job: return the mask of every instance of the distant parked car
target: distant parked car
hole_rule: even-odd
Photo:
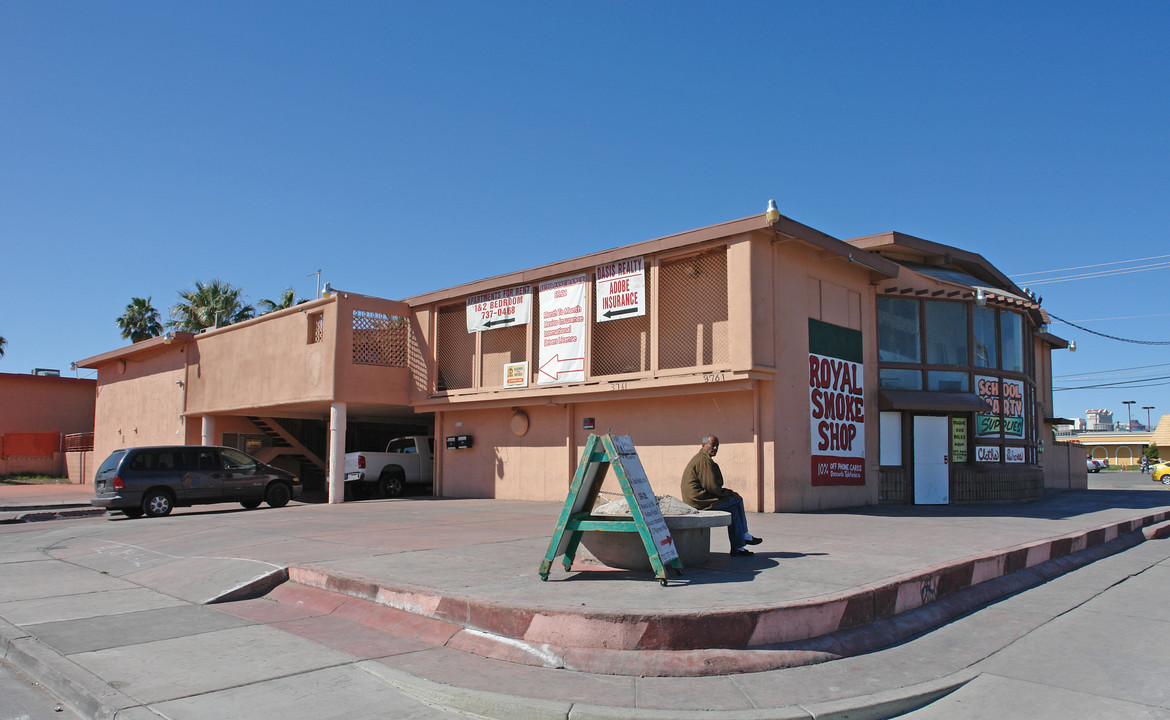
[[[1087,458],[1086,464],[1087,466],[1087,471],[1091,473],[1095,473],[1100,472],[1103,465],[1100,461],[1091,458]]]
[[[1170,463],[1161,463],[1152,467],[1152,479],[1155,481],[1159,481],[1170,486]]]
[[[121,511],[132,519],[145,514],[154,517],[167,516],[174,507],[238,501],[245,509],[254,509],[264,502],[274,508],[283,506],[302,494],[303,488],[297,477],[287,472],[265,464],[236,449],[206,446],[160,446],[121,449],[113,452],[99,467],[94,480],[95,497],[90,502],[94,506]]]

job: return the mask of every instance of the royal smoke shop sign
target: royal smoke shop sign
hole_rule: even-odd
[[[811,485],[816,486],[865,485],[864,367],[862,361],[862,332],[811,319],[809,323],[809,360],[808,365],[811,443]]]

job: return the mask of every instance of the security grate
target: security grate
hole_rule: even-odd
[[[322,342],[324,338],[324,318],[322,312],[308,314],[309,329],[308,334],[308,343],[313,344]]]
[[[410,337],[410,327],[408,318],[377,312],[354,309],[353,314],[353,362],[357,364],[374,365],[388,367],[407,367]]]
[[[436,350],[437,373],[436,382],[436,392],[461,389],[470,389],[473,385],[476,343],[475,334],[467,332],[465,304],[440,308],[437,319]]]
[[[659,368],[664,369],[704,367],[726,363],[730,358],[728,343],[728,296],[726,247],[705,253],[663,263],[659,275],[659,334],[658,342]]]
[[[646,300],[646,314],[638,317],[617,319],[598,323],[595,316],[592,328],[591,359],[591,377],[642,373],[650,371],[650,349],[651,309],[648,296]]]
[[[483,331],[480,338],[482,359],[480,384],[485,390],[504,386],[504,366],[509,363],[525,361],[525,344],[527,337],[527,324]]]

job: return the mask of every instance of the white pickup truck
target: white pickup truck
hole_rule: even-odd
[[[369,497],[373,488],[377,486],[385,497],[396,497],[401,495],[406,484],[430,484],[433,480],[434,437],[419,436],[392,439],[387,445],[385,452],[356,452],[346,453],[344,466],[346,484],[356,497]]]

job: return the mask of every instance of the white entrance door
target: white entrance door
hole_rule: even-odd
[[[914,416],[913,422],[914,470],[914,504],[947,504],[949,500],[948,418],[932,416]]]

